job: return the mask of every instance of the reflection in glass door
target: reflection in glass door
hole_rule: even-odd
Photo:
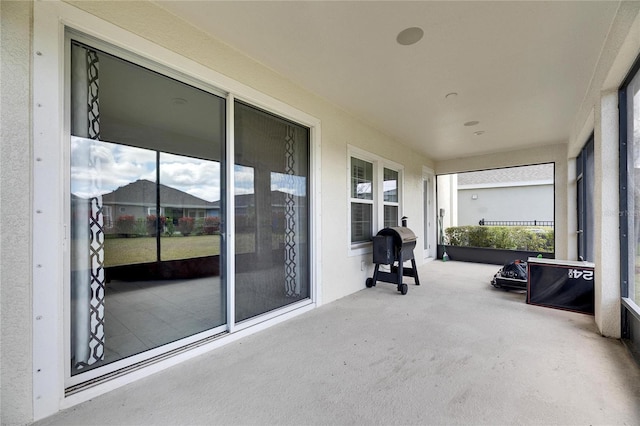
[[[225,99],[87,46],[74,42],[71,47],[70,236],[70,369],[73,376],[226,324],[225,276],[220,257],[224,250],[220,236],[224,225],[224,183]]]

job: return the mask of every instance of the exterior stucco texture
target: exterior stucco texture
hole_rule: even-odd
[[[1,1],[0,5],[1,29],[1,48],[2,66],[0,79],[1,85],[1,117],[0,174],[1,178],[0,225],[1,240],[0,283],[1,341],[1,393],[0,422],[4,425],[24,423],[32,419],[31,322],[31,290],[30,253],[31,207],[29,194],[31,186],[30,66],[31,27],[33,14],[32,3],[20,1]]]

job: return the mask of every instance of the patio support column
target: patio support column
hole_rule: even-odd
[[[595,167],[594,205],[595,225],[595,263],[596,267],[595,282],[595,320],[601,335],[620,339],[620,266],[618,260],[620,256],[619,237],[619,197],[617,189],[619,185],[618,120],[618,100],[617,89],[602,94],[600,102],[596,103],[595,118],[594,147]]]

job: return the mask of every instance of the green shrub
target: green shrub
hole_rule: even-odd
[[[146,219],[142,218],[138,218],[135,222],[134,233],[137,236],[145,236],[147,231],[147,226]]]
[[[452,246],[461,246],[515,250],[519,250],[543,252],[554,252],[554,231],[550,228],[535,228],[516,226],[511,227],[501,226],[460,226],[458,227],[450,227],[445,230],[446,237],[445,244]]]
[[[165,235],[166,236],[170,237],[174,235],[175,231],[175,226],[172,218],[167,218],[166,224],[166,228]]]
[[[204,233],[204,218],[196,218],[195,221],[193,232],[194,235],[203,235]]]
[[[462,227],[450,227],[445,230],[446,237],[445,238],[445,244],[455,246],[469,246],[468,229],[469,227],[464,226]]]

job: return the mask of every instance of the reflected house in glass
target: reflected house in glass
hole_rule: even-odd
[[[240,194],[235,196],[235,212],[236,230],[240,232],[255,228],[256,220],[256,204],[254,192],[247,194]],[[271,229],[275,232],[279,231],[284,232],[285,210],[285,199],[288,194],[282,191],[274,190],[270,192]],[[215,208],[214,213],[219,213],[219,200],[212,203]],[[295,195],[293,197],[297,203],[301,203],[305,198]],[[301,220],[306,220],[306,214],[301,211]],[[264,224],[267,221],[263,220]]]
[[[220,217],[220,201],[210,202],[202,199],[180,190],[162,184],[158,185],[154,182],[145,179],[141,179],[121,187],[109,193],[103,195],[105,225],[108,233],[116,233],[115,224],[119,217],[132,215],[135,221],[144,220],[150,215],[156,215],[157,209],[157,196],[159,195],[161,203],[160,215],[172,220],[174,225],[178,225],[178,220],[183,217],[190,217],[196,219],[201,219],[207,217]]]

